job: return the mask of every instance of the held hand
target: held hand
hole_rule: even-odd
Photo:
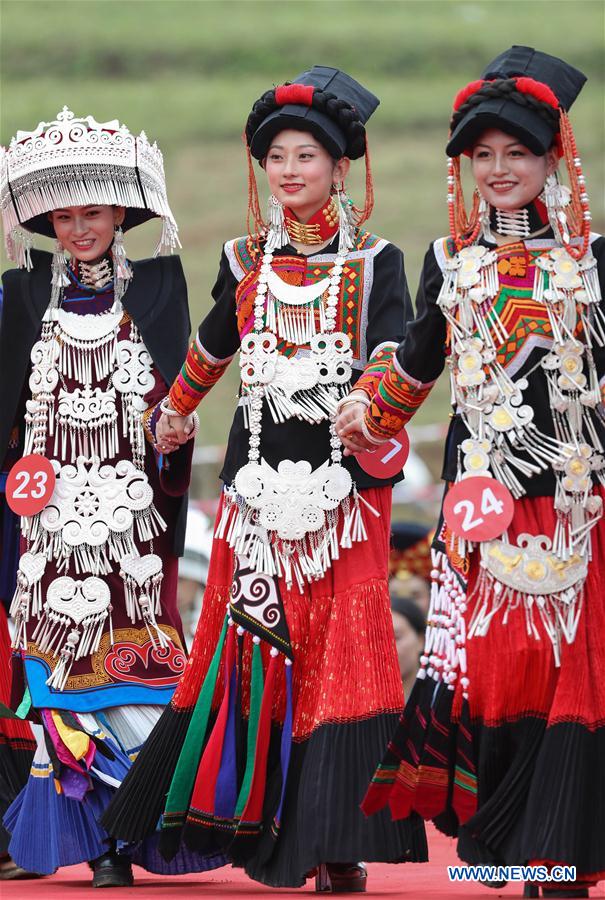
[[[195,435],[195,413],[188,416],[169,416],[162,414],[156,426],[156,444],[160,452],[165,453],[171,453]]]
[[[172,419],[162,414],[158,420],[156,426],[156,448],[159,453],[166,455],[178,449],[180,443],[178,437],[176,430],[172,426]]]
[[[337,416],[335,423],[336,432],[343,444],[345,457],[369,450],[375,449],[375,445],[368,441],[362,433],[362,424],[366,411],[366,405],[360,402],[347,404]]]

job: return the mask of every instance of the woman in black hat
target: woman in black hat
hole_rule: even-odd
[[[173,700],[106,820],[116,836],[135,841],[162,821],[161,849],[170,858],[181,844],[203,852],[221,848],[254,879],[275,886],[300,886],[318,866],[320,889],[365,891],[366,872],[356,860],[383,861],[421,860],[426,857],[425,837],[419,822],[391,824],[386,814],[368,821],[358,809],[364,788],[403,702],[389,603],[387,561],[389,538],[391,481],[366,474],[354,459],[345,460],[332,422],[339,407],[347,416],[368,406],[411,311],[401,250],[360,227],[372,211],[372,193],[364,125],[379,103],[376,97],[343,72],[318,65],[289,84],[268,91],[254,105],[245,129],[249,166],[249,235],[224,244],[212,309],[201,326],[163,408],[177,443],[185,438],[187,419],[239,349],[242,386],[221,477],[224,485],[202,614],[188,667]],[[351,159],[365,157],[367,194],[364,209],[355,209],[343,190]],[[260,214],[252,157],[265,169],[271,193],[267,225]]]
[[[435,241],[427,253],[417,301],[417,313],[361,423],[338,426],[346,440],[349,426],[377,444],[407,423],[447,363],[450,370],[455,411],[447,443],[444,474],[448,487],[433,552],[433,591],[421,671],[391,746],[363,803],[368,814],[389,803],[395,819],[417,812],[457,839],[460,858],[471,863],[558,863],[576,867],[577,884],[557,887],[558,896],[582,896],[605,872],[605,592],[601,565],[605,555],[603,508],[605,469],[601,385],[605,376],[605,333],[601,289],[605,275],[605,239],[591,233],[586,186],[567,113],[586,77],[563,61],[527,47],[513,47],[489,65],[481,80],[464,87],[455,100],[448,146],[450,237]],[[477,189],[470,217],[463,208],[459,154],[469,155]],[[561,186],[556,169],[561,155],[566,163],[570,188]]]

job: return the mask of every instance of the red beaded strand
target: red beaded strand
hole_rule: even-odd
[[[561,140],[572,194],[571,198],[572,216],[575,221],[569,223],[574,225],[575,237],[582,237],[582,242],[578,247],[566,242],[566,250],[576,261],[581,259],[587,252],[590,242],[591,217],[588,197],[585,186],[585,178],[582,171],[582,165],[570,120],[565,110],[560,109],[560,128]]]
[[[460,157],[448,158],[448,175],[447,179],[448,189],[447,201],[450,232],[458,251],[474,243],[478,236],[481,224],[479,216],[479,198],[477,192],[474,193],[470,217],[466,213],[463,190],[460,174]]]

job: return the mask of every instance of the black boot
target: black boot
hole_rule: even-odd
[[[118,854],[114,848],[90,863],[93,873],[92,885],[94,888],[117,887],[129,887],[133,886],[133,876],[131,862],[128,856]]]

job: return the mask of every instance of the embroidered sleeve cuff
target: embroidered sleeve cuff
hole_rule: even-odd
[[[409,421],[426,398],[435,382],[425,383],[420,382],[408,375],[400,366],[397,359],[393,357],[366,413],[364,423],[369,435],[376,440],[384,440],[398,433]]]
[[[373,398],[394,354],[397,346],[394,342],[386,342],[379,345],[374,351],[362,374],[355,384],[353,389],[364,392],[370,401]]]
[[[186,360],[169,393],[170,406],[182,415],[188,415],[193,412],[201,401],[211,388],[221,377],[233,356],[223,359],[218,359],[207,351],[197,337],[190,346]]]
[[[143,427],[146,439],[150,443],[154,445],[156,441],[156,430],[157,422],[161,414],[160,404],[158,403],[144,411],[142,415]]]

